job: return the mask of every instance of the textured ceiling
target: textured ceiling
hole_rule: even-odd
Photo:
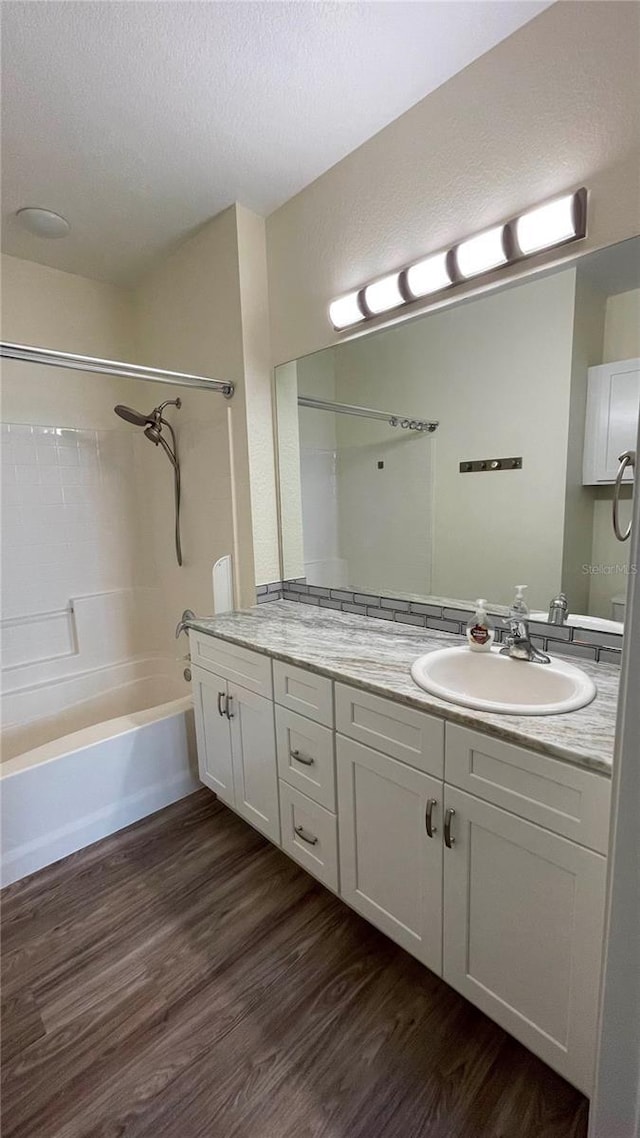
[[[3,249],[15,255],[115,283],[131,281],[176,242],[236,200],[261,214],[269,213],[415,103],[549,5],[549,0],[392,2],[161,2],[135,0],[19,2],[2,2],[3,58],[2,101]],[[21,231],[14,211],[28,205],[51,208],[67,217],[73,229],[69,238],[50,242]]]

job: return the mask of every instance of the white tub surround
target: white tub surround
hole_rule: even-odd
[[[194,623],[190,635],[200,777],[220,798],[328,887],[588,1095],[592,1088],[603,933],[612,746],[618,669],[610,666],[586,665],[600,690],[590,707],[564,715],[532,717],[488,714],[449,704],[425,693],[412,682],[409,669],[414,658],[453,641],[453,637],[287,602],[278,602]]]

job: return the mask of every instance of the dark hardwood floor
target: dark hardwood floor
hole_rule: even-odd
[[[582,1096],[441,981],[348,908],[204,791],[3,891],[3,1138],[398,1138],[585,1138],[588,1105]]]

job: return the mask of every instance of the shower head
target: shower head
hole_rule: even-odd
[[[168,400],[159,405],[146,415],[135,410],[125,405],[116,405],[114,408],[115,413],[124,420],[136,426],[146,427],[150,426],[154,428],[155,434],[159,433],[161,429],[161,424],[165,422],[162,418],[162,412],[166,406],[174,406],[179,410],[181,406],[181,400],[178,398],[174,400]],[[153,435],[148,435],[149,438],[157,444],[157,438]]]
[[[135,410],[125,405],[116,405],[113,410],[122,419],[136,426],[144,428],[144,434],[156,447],[160,446],[170,460],[174,470],[175,506],[175,536],[176,556],[178,565],[182,566],[182,557],[180,537],[180,514],[181,484],[180,465],[178,459],[176,438],[174,430],[170,422],[163,417],[162,413],[165,407],[174,406],[179,410],[182,404],[179,397],[174,400],[168,400],[159,405],[146,415]],[[162,434],[163,426],[167,428],[171,438],[171,445]]]
[[[146,427],[149,423],[153,423],[153,415],[145,415],[135,410],[124,405],[116,405],[114,408],[115,413],[124,420],[134,425],[139,426]]]

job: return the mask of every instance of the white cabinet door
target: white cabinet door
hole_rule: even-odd
[[[218,795],[221,800],[230,806],[234,806],[234,785],[229,722],[224,713],[227,690],[226,680],[194,665],[192,675],[199,774],[201,781]]]
[[[592,1089],[604,916],[606,858],[464,792],[448,786],[445,790],[445,808],[456,811],[451,820],[452,846],[444,852],[444,979],[587,1095]]]
[[[629,449],[635,449],[640,405],[640,359],[632,359],[589,368],[583,468],[583,483],[587,485],[613,483],[618,471],[620,454]],[[629,482],[633,480],[633,472],[628,468],[622,481]]]
[[[235,793],[235,808],[243,817],[275,843],[280,845],[280,828],[274,714],[274,706],[272,701],[229,682],[229,720],[231,727],[232,758]]]
[[[442,782],[424,773],[361,744],[337,736],[338,803],[341,894],[350,905],[436,973],[442,974]],[[429,813],[431,817],[432,838],[427,833]]]

